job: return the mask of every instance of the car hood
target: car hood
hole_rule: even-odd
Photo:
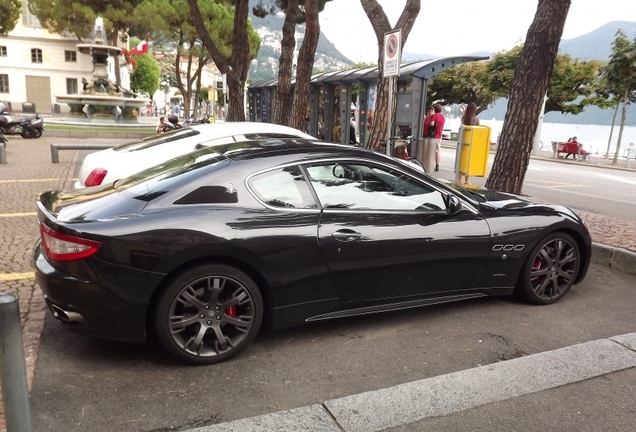
[[[518,195],[488,189],[480,186],[470,185],[441,180],[441,182],[454,189],[484,212],[502,210],[509,210],[511,211],[528,208],[544,208],[558,211],[569,215],[577,219],[580,219],[573,211],[566,207],[547,203],[542,203],[529,198]]]

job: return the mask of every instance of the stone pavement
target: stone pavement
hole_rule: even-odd
[[[36,220],[35,198],[41,191],[70,188],[76,159],[78,155],[78,151],[63,151],[59,152],[60,164],[51,163],[49,143],[62,141],[72,143],[84,141],[80,138],[52,138],[45,136],[36,140],[25,140],[21,138],[9,138],[6,154],[7,164],[0,164],[0,233],[0,291],[14,294],[19,297],[28,380],[30,389],[37,357],[39,339],[46,311],[43,299],[35,281],[30,264],[31,250],[39,235]],[[600,215],[579,211],[589,224],[596,244],[595,251],[609,264],[612,260],[612,254],[630,251],[636,253],[636,221],[619,220]],[[0,404],[0,432],[5,432],[3,408]],[[594,157],[589,166],[608,163]],[[87,138],[86,142],[102,141]]]

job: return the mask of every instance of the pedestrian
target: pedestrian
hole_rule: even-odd
[[[441,147],[441,143],[444,125],[445,123],[445,117],[441,113],[443,107],[439,104],[435,104],[433,108],[434,108],[434,119],[433,121],[436,128],[435,137],[435,146],[436,144],[435,159],[436,164],[435,167],[435,171],[439,171],[439,167]]]
[[[356,127],[355,114],[352,114],[352,116],[350,120],[350,129],[349,144],[356,145],[358,144],[356,136]]]
[[[333,129],[332,130],[332,141],[337,143],[341,143],[341,120],[340,118],[336,118]]]
[[[308,134],[310,134],[310,117],[308,116],[306,116],[304,122],[304,132]]]
[[[157,125],[156,130],[157,133],[161,133],[163,131],[164,123],[164,118],[165,117],[161,116]]]
[[[480,122],[476,114],[478,107],[474,102],[470,102],[467,106],[461,120],[461,125],[472,126],[480,125]],[[462,182],[462,176],[464,179],[464,183],[469,184],[469,175],[459,175],[459,181]]]

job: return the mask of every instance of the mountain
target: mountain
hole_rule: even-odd
[[[576,38],[562,40],[559,47],[561,53],[568,54],[573,57],[585,60],[607,60],[611,55],[611,44],[615,37],[619,29],[625,33],[629,39],[633,39],[636,35],[636,22],[612,21],[591,32]]]
[[[631,41],[636,37],[636,22],[612,21],[587,34],[571,39],[562,40],[559,47],[559,52],[577,58],[588,60],[608,60],[611,55],[611,44],[620,28]],[[544,118],[545,122],[556,123],[589,124],[611,124],[614,109],[603,109],[593,106],[588,106],[579,115],[571,115],[554,112],[547,113]],[[480,114],[481,118],[503,120],[507,109],[507,100],[501,99],[491,107]],[[626,125],[636,126],[636,106],[628,105],[627,110]],[[620,111],[616,121],[620,122]]]
[[[261,46],[257,58],[253,60],[248,73],[248,78],[251,83],[266,79],[276,78],[278,74],[278,66],[280,54],[280,45],[282,38],[282,29],[284,22],[284,14],[270,15],[260,18],[253,15],[251,9],[259,0],[250,0],[250,17],[253,26],[261,38]],[[321,32],[318,43],[314,63],[314,69],[325,71],[345,69],[355,63],[343,55],[327,37]],[[297,25],[296,30],[296,56],[301,44],[305,30],[305,25]]]

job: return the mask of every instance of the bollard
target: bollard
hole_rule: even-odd
[[[0,381],[2,392],[7,432],[32,432],[28,390],[21,325],[19,311],[19,305],[17,297],[11,294],[0,293]]]
[[[7,163],[6,158],[6,143],[1,140],[0,141],[0,164],[5,164]]]

